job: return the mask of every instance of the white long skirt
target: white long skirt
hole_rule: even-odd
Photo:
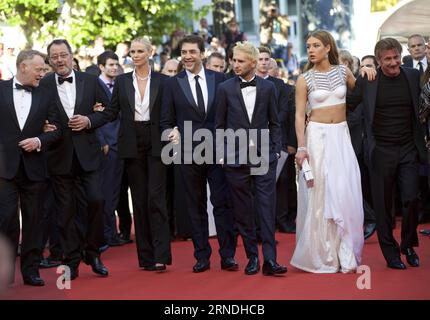
[[[293,266],[309,272],[318,273],[354,272],[361,262],[361,255],[364,242],[363,229],[363,207],[360,172],[357,160],[352,146],[348,127],[346,122],[331,124],[309,122],[305,136],[307,148],[309,153],[311,170],[314,176],[314,188],[308,188],[300,170],[299,175],[299,186],[297,216],[296,247],[291,262]]]

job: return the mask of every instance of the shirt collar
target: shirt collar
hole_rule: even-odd
[[[75,81],[75,72],[73,69],[72,71],[68,76],[64,76],[67,77],[65,78],[72,77],[74,83]],[[58,78],[61,76],[56,73],[55,74],[55,78],[57,86],[59,84],[58,82]],[[61,77],[63,77],[62,75]]]
[[[248,81],[247,81],[240,76],[239,77],[242,82],[248,82],[253,81],[256,77],[256,75],[254,75],[253,78],[252,78]]]
[[[115,80],[114,78],[111,82],[110,79],[108,79],[101,74],[100,73],[99,78],[106,84],[114,84]]]
[[[206,78],[205,74],[205,70],[203,66],[202,67],[199,73],[197,74],[201,80],[202,79],[204,82]],[[186,69],[186,73],[189,80],[190,80],[194,79],[196,75],[187,70]]]
[[[420,60],[415,60],[414,58],[413,62],[413,66],[416,67],[417,67],[418,63],[421,62],[422,62],[424,68],[425,65],[426,67],[428,60],[427,62],[427,57],[425,56],[424,58]]]
[[[16,87],[15,84],[17,84],[22,85],[22,84],[16,77],[15,75],[13,78],[13,87],[15,88]]]

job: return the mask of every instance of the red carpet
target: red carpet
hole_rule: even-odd
[[[111,248],[103,254],[103,260],[110,272],[109,278],[100,278],[93,274],[89,267],[82,264],[80,268],[80,277],[72,283],[71,290],[59,290],[56,286],[56,269],[41,270],[41,275],[46,283],[46,287],[37,287],[23,286],[18,267],[15,283],[0,299],[161,299],[190,300],[209,299],[230,300],[255,299],[259,300],[272,299],[333,299],[337,300],[350,299],[430,299],[430,238],[419,235],[420,247],[416,250],[422,260],[419,268],[410,267],[406,270],[393,270],[386,267],[375,235],[368,239],[364,249],[363,263],[371,268],[371,290],[359,290],[356,285],[359,274],[311,274],[300,271],[289,265],[295,241],[294,235],[277,234],[278,244],[278,261],[289,266],[289,272],[283,277],[267,277],[260,274],[252,276],[244,276],[243,269],[247,261],[241,244],[238,248],[236,258],[240,265],[240,271],[236,272],[221,271],[216,240],[211,240],[213,251],[210,270],[200,274],[195,274],[191,271],[194,261],[191,241],[172,242],[173,262],[166,273],[152,273],[138,269],[135,248],[135,244]],[[419,229],[430,228],[430,225],[420,225]],[[394,232],[399,240],[399,227]]]

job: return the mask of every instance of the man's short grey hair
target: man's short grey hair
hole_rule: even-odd
[[[45,59],[45,55],[42,53],[36,50],[22,50],[18,55],[16,61],[16,67],[19,68],[19,67],[24,61],[28,60],[32,60],[35,56],[40,56],[44,61]]]
[[[408,46],[409,48],[409,44],[410,40],[414,38],[418,38],[422,39],[422,40],[425,45],[426,41],[426,40],[424,36],[420,34],[414,34],[408,37]]]

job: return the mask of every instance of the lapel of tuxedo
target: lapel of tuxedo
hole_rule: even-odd
[[[5,100],[5,103],[7,108],[11,114],[13,120],[18,128],[19,129],[20,129],[18,120],[14,104],[13,97],[13,79],[7,81],[9,82],[9,83],[6,90],[3,92]]]
[[[241,106],[247,120],[249,124],[251,124],[246,107],[243,97],[242,92],[240,87],[241,79],[237,76],[236,75],[235,88],[236,94],[238,95]]]
[[[130,72],[126,74],[124,78],[124,84],[126,92],[126,94],[134,119],[135,109],[135,90],[133,80],[133,72]]]
[[[150,102],[149,106],[150,114],[151,114],[153,109],[156,98],[157,97],[160,83],[160,75],[157,73],[156,72],[152,72],[151,74],[150,85]]]
[[[74,110],[74,115],[76,114],[80,114],[78,111],[81,105],[83,99],[84,93],[84,89],[85,81],[83,75],[79,72],[75,72],[76,88],[76,94]]]
[[[256,96],[254,108],[251,121],[251,123],[252,125],[255,119],[255,115],[257,112],[257,110],[259,103],[258,103],[260,99],[260,94],[263,84],[263,79],[257,76],[255,76],[256,78]]]
[[[412,76],[411,72],[408,72],[402,68],[401,67],[401,72],[406,76],[408,84],[412,99],[415,117],[417,120],[419,117],[418,96],[415,94],[414,93],[416,92],[416,88],[414,86],[414,82],[415,82]]]
[[[25,123],[23,127],[23,132],[27,125],[31,124],[31,120],[39,108],[40,100],[40,93],[38,88],[35,88],[32,92],[32,101],[29,113]]]
[[[187,99],[189,103],[196,111],[199,115],[201,114],[196,103],[192,94],[191,88],[188,79],[187,73],[184,71],[177,76],[177,80],[180,87]]]
[[[215,93],[215,73],[210,73],[205,70],[206,81],[208,92],[208,104],[206,112],[206,115],[208,115],[213,104]]]

